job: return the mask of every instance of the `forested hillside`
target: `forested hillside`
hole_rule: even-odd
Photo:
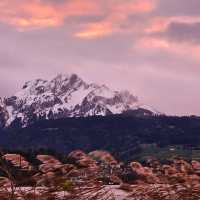
[[[161,159],[179,156],[189,159],[193,158],[200,159],[200,118],[196,117],[169,117],[165,116],[149,117],[137,117],[121,115],[112,115],[114,116],[100,117],[76,118],[71,118],[55,120],[49,120],[39,121],[26,128],[21,128],[17,122],[13,123],[12,126],[5,130],[1,130],[0,144],[4,149],[25,151],[32,150],[43,151],[47,149],[53,151],[66,154],[74,150],[79,149],[89,152],[97,149],[108,150],[121,159],[128,160],[137,159],[142,160],[149,156],[155,156]]]

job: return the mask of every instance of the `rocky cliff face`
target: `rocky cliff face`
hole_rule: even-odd
[[[83,81],[81,78],[74,74],[70,75],[59,75],[50,81],[39,79],[25,83],[21,91],[9,98],[5,99],[4,104],[8,114],[8,118],[5,118],[7,125],[11,124],[15,119],[20,119],[24,126],[33,120],[40,118],[49,119],[54,119],[68,117],[84,117],[96,115],[101,115],[103,116],[111,114],[119,114],[129,110],[136,110],[140,108],[147,110],[145,106],[141,105],[140,104],[137,97],[126,91],[118,92],[120,91],[114,91],[110,89],[105,85],[89,84]],[[153,114],[155,113],[151,108],[149,114]]]
[[[9,117],[6,107],[6,105],[4,104],[2,99],[0,97],[0,128],[3,128],[6,124],[7,121]]]

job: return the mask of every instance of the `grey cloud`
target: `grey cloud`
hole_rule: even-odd
[[[156,37],[160,39],[168,40],[170,42],[174,42],[178,44],[182,44],[180,43],[191,45],[198,47],[199,44],[200,46],[200,23],[195,23],[174,22],[170,23],[166,30],[163,32],[159,32],[148,34],[148,36],[152,37]],[[197,61],[192,60],[192,65]],[[185,62],[185,65],[181,65],[180,67],[185,68],[183,67],[187,64]],[[190,57],[192,59],[189,55],[188,57],[187,57],[189,61]],[[200,71],[200,67],[196,68]],[[176,59],[178,58],[174,56],[175,60]],[[185,56],[184,61],[186,58]],[[190,63],[189,66],[191,65]]]
[[[72,0],[42,0],[42,2],[46,3],[55,4],[59,4],[57,5],[62,4],[70,1]]]
[[[164,34],[164,35],[172,40],[181,41],[187,42],[198,43],[200,42],[200,23],[191,23],[193,24],[185,23],[177,23],[173,22],[175,23],[171,23],[167,30]]]
[[[88,15],[84,16],[73,16],[67,17],[67,20],[66,18],[65,23],[70,24],[78,24],[76,25],[88,23],[99,22],[104,19],[104,16],[102,15],[95,15],[97,16],[91,15],[88,13]]]
[[[180,15],[188,15],[192,16],[199,15],[200,1],[198,0],[159,0],[158,7],[156,13],[162,15],[171,16],[171,15],[175,16]]]

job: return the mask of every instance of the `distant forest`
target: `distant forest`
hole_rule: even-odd
[[[129,115],[112,115],[105,117],[71,118],[52,120],[42,120],[34,122],[29,127],[21,128],[19,123],[16,121],[8,128],[0,131],[0,144],[1,148],[11,151],[21,151],[28,152],[39,151],[44,152],[53,151],[62,154],[67,154],[74,150],[80,149],[86,152],[88,152],[99,149],[103,150],[107,150],[114,154],[117,158],[125,160],[143,160],[149,157],[156,157],[160,159],[169,159],[173,157],[178,156],[188,159],[200,159],[200,117],[178,117],[158,116],[136,117]]]

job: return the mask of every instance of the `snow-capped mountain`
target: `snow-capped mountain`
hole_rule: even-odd
[[[21,91],[20,91],[10,98],[5,98],[4,101],[0,101],[0,118],[4,118],[0,121],[6,122],[9,126],[14,120],[19,119],[24,125],[29,123],[32,120],[43,118],[47,119],[69,117],[83,117],[97,115],[101,115],[103,116],[111,114],[119,114],[129,110],[143,109],[147,111],[146,106],[140,104],[137,97],[131,94],[127,91],[113,91],[104,85],[90,84],[84,82],[81,78],[74,74],[70,75],[59,75],[50,81],[39,79],[25,83]],[[153,114],[156,112],[148,106],[148,111]]]

